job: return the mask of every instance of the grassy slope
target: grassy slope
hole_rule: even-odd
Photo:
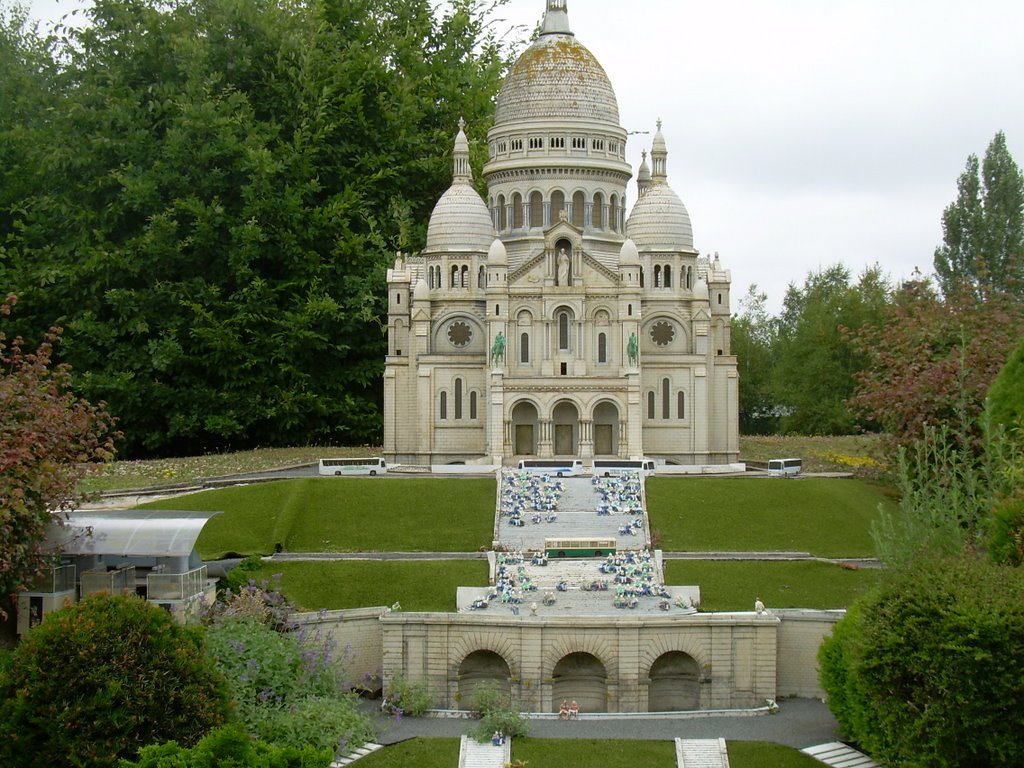
[[[652,533],[656,534],[660,548],[666,551],[806,551],[822,557],[858,557],[873,555],[870,526],[880,504],[889,503],[881,487],[864,481],[814,478],[793,479],[771,478],[656,478],[647,481],[647,494]]]
[[[474,551],[491,543],[495,488],[494,479],[452,479],[310,478],[214,490],[145,504],[144,508],[223,511],[205,527],[197,545],[204,560],[222,557],[225,553],[270,554],[278,543],[286,551]]]

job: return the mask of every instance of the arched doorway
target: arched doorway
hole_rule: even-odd
[[[461,708],[469,708],[472,700],[473,693],[478,686],[483,685],[493,686],[501,695],[508,699],[511,693],[511,674],[509,666],[503,657],[493,651],[479,650],[468,655],[460,665],[458,675],[458,690]]]
[[[579,411],[573,403],[564,401],[557,404],[552,413],[552,419],[554,427],[554,455],[559,456],[578,456],[579,434]]]
[[[511,413],[514,446],[514,455],[531,456],[537,454],[538,412],[536,406],[526,400],[515,405]]]
[[[654,712],[669,711],[682,711],[699,709],[700,702],[699,679],[699,665],[690,655],[675,651],[663,654],[653,664],[650,671],[649,697],[648,711]]]
[[[594,439],[594,453],[598,456],[617,456],[619,451],[619,410],[614,403],[605,401],[598,404],[594,411],[593,419]]]
[[[607,712],[607,676],[604,665],[593,655],[583,652],[575,652],[564,657],[556,664],[553,675],[552,704],[553,711],[558,711],[562,701],[577,701],[582,712]]]

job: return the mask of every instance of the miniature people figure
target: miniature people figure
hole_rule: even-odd
[[[499,731],[495,731],[492,737],[492,746],[501,746],[501,736]]]
[[[505,336],[503,332],[499,332],[495,338],[492,346],[490,356],[492,364],[504,361],[505,354],[506,340]]]
[[[570,716],[570,711],[568,702],[565,699],[561,704],[558,716],[559,719],[568,719]]]
[[[579,715],[579,705],[574,699],[569,706],[569,719],[578,719]]]
[[[559,286],[565,286],[569,285],[570,262],[568,254],[563,246],[560,250],[557,257],[557,282]]]
[[[764,614],[766,609],[763,603],[759,598],[755,598],[755,610],[758,615]]]

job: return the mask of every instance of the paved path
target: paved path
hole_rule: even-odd
[[[489,742],[481,743],[470,737],[463,735],[461,741],[458,768],[501,768],[510,761],[511,740],[505,740],[503,744],[496,746]]]
[[[824,744],[805,748],[801,751],[834,768],[881,768],[878,764],[866,755],[841,742],[832,742]]]
[[[676,738],[675,743],[678,768],[729,768],[729,761],[725,739],[682,739]]]

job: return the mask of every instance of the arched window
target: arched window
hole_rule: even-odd
[[[480,266],[478,270],[478,288],[482,289],[486,287],[486,271],[484,266]]]
[[[461,420],[463,417],[463,382],[461,378],[455,378],[454,397],[454,416],[455,420]]]
[[[476,391],[472,391],[470,394],[470,419],[475,421],[478,417],[478,396]]]
[[[618,196],[614,194],[610,196],[609,215],[609,228],[613,231],[618,231]]]
[[[456,264],[451,267],[451,287],[453,288],[458,287],[459,283],[459,268]]]
[[[668,288],[672,288],[672,269],[670,265],[665,265],[664,270],[664,287]]]
[[[599,192],[594,194],[593,202],[592,225],[595,229],[603,229],[605,226],[605,202],[603,194]]]
[[[654,288],[662,287],[662,274],[661,265],[654,265]]]
[[[440,394],[439,410],[439,414],[440,420],[447,420],[447,392],[443,391]]]
[[[461,288],[469,288],[469,270],[468,265],[463,265],[461,271]]]
[[[560,220],[560,213],[565,210],[565,194],[559,190],[556,190],[551,193],[551,201],[550,222],[554,223]]]
[[[647,416],[650,421],[651,420],[655,419],[655,395],[654,391],[649,391],[647,401],[648,399]]]
[[[633,306],[631,303],[627,305],[627,315],[632,317],[633,313]]]
[[[639,272],[639,280],[640,286],[642,289],[645,285],[645,272],[642,266]]]
[[[523,199],[521,194],[515,193],[512,198],[512,209],[511,214],[512,226],[515,230],[523,227],[523,218],[524,214],[523,207]]]
[[[534,228],[539,228],[544,226],[543,213],[543,198],[539,190],[530,194],[529,219],[529,227]]]
[[[723,298],[722,293],[718,293],[717,296],[717,301],[718,305],[722,305],[723,301]]]
[[[558,316],[558,328],[559,350],[569,350],[570,346],[570,320],[568,312],[561,312]]]
[[[603,332],[598,334],[598,363],[607,363],[607,335]]]
[[[504,195],[499,195],[497,200],[498,208],[498,216],[497,227],[499,231],[505,231],[507,227],[507,212],[505,199]]]
[[[680,420],[685,418],[685,393],[682,391],[680,391],[677,396],[677,416]]]
[[[584,224],[585,197],[582,191],[577,191],[573,196],[572,203],[571,222],[574,226],[582,228]]]
[[[523,332],[520,337],[520,362],[527,365],[530,361],[529,348],[530,347],[529,340],[529,333]]]
[[[685,286],[687,290],[692,289],[692,267],[686,267],[686,277]]]
[[[662,419],[670,419],[670,382],[668,378],[662,380]]]

